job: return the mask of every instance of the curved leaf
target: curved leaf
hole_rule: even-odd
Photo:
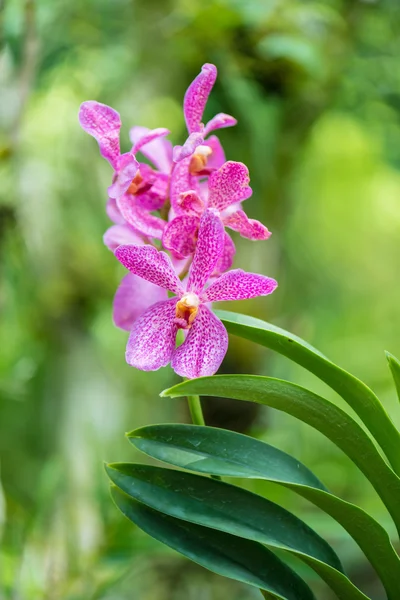
[[[314,427],[330,439],[351,458],[373,485],[392,516],[398,530],[400,530],[400,480],[382,458],[367,434],[348,414],[334,404],[307,390],[292,383],[272,378],[248,375],[222,375],[185,381],[162,393],[163,396],[179,397],[194,394],[224,397],[260,403],[290,414]]]
[[[396,389],[399,400],[400,402],[400,362],[395,356],[388,352],[385,352],[388,363],[392,374]]]
[[[140,450],[153,457],[173,465],[193,471],[220,476],[262,479],[280,484],[302,496],[323,510],[341,524],[359,545],[379,575],[390,599],[395,600],[400,597],[400,560],[394,549],[384,528],[367,513],[360,508],[343,500],[329,492],[310,470],[294,458],[268,444],[244,435],[216,428],[177,424],[144,426],[128,434],[129,441]]]
[[[116,505],[126,517],[151,536],[172,548],[213,572],[262,589],[266,591],[265,597],[280,600],[315,600],[313,593],[303,580],[266,548],[259,543],[246,540],[215,530],[177,519],[152,509],[128,496],[117,488],[113,487],[111,491],[113,499]]]
[[[351,407],[357,414],[372,434],[387,456],[395,471],[400,475],[400,434],[377,397],[364,383],[332,362],[316,349],[295,335],[261,320],[231,312],[215,311],[229,332],[269,348],[289,358],[313,373],[338,393]]]
[[[339,559],[331,547],[314,531],[302,521],[278,505],[264,498],[233,485],[187,473],[153,466],[129,463],[114,463],[106,466],[106,470],[112,482],[124,492],[140,502],[154,509],[174,517],[215,529],[264,544],[273,549],[285,550],[301,559],[318,573],[342,600],[364,600],[368,598],[356,588],[345,575]]]

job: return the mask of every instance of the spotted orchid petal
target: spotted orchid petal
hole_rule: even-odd
[[[187,127],[189,133],[196,132],[201,130],[201,123],[205,107],[210,93],[217,77],[217,70],[214,65],[206,63],[203,66],[199,75],[195,78],[186,91],[184,99],[184,114]]]
[[[198,294],[202,291],[209,278],[214,271],[217,264],[224,250],[224,228],[222,222],[217,214],[212,210],[207,209],[203,214],[200,221],[198,237],[196,248],[192,263],[190,268],[187,289],[188,291]]]
[[[179,207],[187,214],[196,215],[201,215],[205,208],[205,204],[198,194],[193,190],[189,190],[189,191],[181,193],[178,202]]]
[[[220,168],[226,161],[225,154],[222,146],[217,136],[211,136],[203,143],[211,148],[212,152],[207,161],[207,168],[211,169],[211,170]]]
[[[79,121],[81,126],[84,130],[95,138],[99,145],[101,155],[116,169],[118,159],[120,155],[120,143],[119,139],[120,135],[121,123],[120,115],[115,110],[108,106],[95,101],[87,101],[81,104],[79,112]]]
[[[228,335],[225,328],[221,322],[210,310],[207,306],[203,304],[199,308],[195,319],[183,344],[176,349],[172,356],[171,366],[179,376],[190,378],[194,378],[213,375],[217,371],[221,364],[228,348]]]
[[[168,294],[166,290],[147,281],[129,272],[122,280],[114,297],[113,304],[113,320],[115,325],[120,328],[125,330],[130,331],[134,323],[149,307],[158,302],[168,300]]]
[[[118,158],[116,172],[112,184],[108,189],[108,194],[110,198],[118,199],[121,196],[126,193],[133,180],[137,174],[139,169],[139,164],[135,157],[130,153],[125,153]]]
[[[204,302],[210,302],[236,300],[250,299],[259,296],[263,296],[271,294],[277,288],[277,282],[273,279],[259,274],[249,273],[240,269],[236,269],[227,272],[222,275],[208,287],[203,296]]]
[[[189,135],[183,146],[176,145],[173,149],[173,161],[176,163],[181,161],[194,153],[196,148],[204,143],[204,138],[203,133],[199,132],[194,132]]]
[[[156,370],[167,365],[170,361],[175,348],[175,343],[177,330],[177,326],[175,322],[175,315],[177,298],[173,298],[154,304],[149,308],[134,322],[130,336],[127,344],[126,353],[126,360],[128,364],[144,371],[151,371]]]
[[[174,270],[173,266],[169,257],[165,252],[159,251],[152,246],[148,245],[143,246],[127,245],[121,245],[116,249],[115,254],[116,258],[132,273],[156,285],[166,289],[176,294],[181,295],[183,291],[182,285]]]
[[[163,234],[162,241],[164,247],[174,253],[177,258],[183,258],[189,256],[194,253],[196,247],[198,231],[200,222],[200,218],[195,215],[181,215],[174,218],[166,227]]]
[[[213,207],[220,211],[231,205],[249,198],[252,194],[252,190],[249,186],[249,173],[247,168],[242,162],[228,161],[216,171],[209,176],[209,206]]]
[[[228,216],[222,218],[224,225],[240,233],[241,236],[252,240],[265,240],[270,237],[271,233],[259,220],[249,219],[243,210],[238,210]]]
[[[200,190],[197,178],[190,174],[189,170],[190,162],[190,157],[187,158],[176,164],[172,172],[170,182],[170,197],[171,205],[175,214],[178,215],[183,213],[180,203],[181,194],[186,192],[189,190],[199,194]]]
[[[148,210],[144,209],[137,205],[136,197],[125,193],[117,202],[118,207],[124,219],[136,230],[145,236],[150,238],[161,239],[166,224],[164,220],[151,214]]]
[[[145,243],[138,233],[128,224],[117,224],[108,228],[103,237],[103,242],[110,250],[114,252],[118,246],[123,245],[143,245]]]
[[[212,131],[223,128],[231,127],[237,125],[237,120],[233,117],[229,115],[223,113],[219,113],[212,118],[206,125],[204,129],[204,135],[206,136]]]
[[[231,237],[225,231],[224,238],[224,247],[223,252],[219,260],[216,265],[212,276],[218,276],[226,271],[231,268],[236,250],[234,243]]]

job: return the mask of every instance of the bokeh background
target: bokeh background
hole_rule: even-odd
[[[169,367],[151,375],[133,370],[123,361],[127,334],[115,328],[111,320],[111,300],[123,270],[101,241],[108,222],[104,209],[111,168],[99,157],[97,144],[78,127],[77,112],[81,101],[95,99],[113,106],[123,115],[123,149],[128,150],[128,130],[134,124],[171,128],[175,144],[186,137],[181,105],[184,91],[205,61],[217,64],[220,73],[207,109],[207,118],[220,111],[235,115],[240,123],[220,134],[228,158],[248,164],[254,195],[246,204],[248,215],[263,220],[273,233],[270,241],[254,243],[238,238],[236,265],[278,278],[280,286],[272,298],[229,305],[229,309],[256,315],[295,332],[372,386],[399,425],[400,413],[383,350],[400,355],[400,34],[399,0],[11,0],[1,3],[0,102],[0,250],[1,254],[0,329],[0,524],[2,540],[0,559],[0,598],[18,600],[210,600],[259,598],[259,592],[210,574],[154,541],[125,521],[110,502],[103,460],[143,460],[124,438],[124,432],[147,423],[189,421],[184,401],[159,398],[159,392],[177,379]],[[393,526],[374,491],[345,456],[331,442],[289,416],[264,408],[214,399],[205,403],[208,423],[255,435],[296,456],[314,471],[332,491],[372,512],[392,533]],[[260,482],[246,482],[246,487],[280,502],[309,523],[336,548],[353,580],[375,600],[385,597],[371,567],[343,529],[316,508],[286,490]],[[222,371],[265,374],[286,378],[308,387],[343,406],[341,400],[315,378],[282,357],[233,337]],[[311,570],[296,562],[296,567],[324,600],[332,597]]]

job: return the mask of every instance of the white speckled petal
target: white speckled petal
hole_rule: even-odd
[[[120,155],[120,144],[119,140],[121,125],[121,121],[120,116],[117,111],[106,105],[95,101],[86,101],[81,105],[79,113],[79,121],[82,128],[96,139],[99,145],[101,155],[116,169],[118,159]]]
[[[186,123],[189,133],[195,132],[201,130],[201,122],[207,101],[216,79],[217,75],[217,68],[212,64],[207,63],[203,65],[200,74],[195,78],[186,91],[184,99],[184,114]]]
[[[120,245],[115,252],[116,258],[132,273],[156,285],[179,295],[183,294],[183,289],[180,281],[173,268],[170,258],[165,252],[159,251],[152,246],[148,245],[143,246],[127,245]]]
[[[224,228],[221,220],[217,214],[212,210],[206,210],[201,217],[197,243],[195,252],[192,264],[190,268],[187,290],[199,294],[203,289],[219,261],[224,249]]]
[[[252,193],[252,189],[249,185],[249,173],[247,168],[242,162],[226,161],[218,170],[211,174],[208,181],[209,187],[209,206],[221,211],[231,205],[242,201],[250,197]]]
[[[196,317],[183,344],[174,351],[171,362],[172,367],[178,375],[188,378],[193,378],[212,375],[216,373],[222,362],[228,347],[228,334],[223,324],[210,310],[205,304],[200,306]]]
[[[135,321],[127,344],[126,353],[126,361],[130,365],[144,371],[153,371],[165,366],[170,362],[172,354],[174,350],[177,330],[177,326],[174,321],[175,316],[177,297],[172,299],[154,304],[149,308]]]
[[[274,279],[258,274],[246,272],[240,269],[237,269],[227,272],[222,275],[214,282],[210,286],[203,295],[204,301],[209,302],[236,300],[248,299],[254,297],[267,295],[273,292],[277,288],[277,283]]]

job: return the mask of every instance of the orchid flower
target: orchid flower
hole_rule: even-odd
[[[156,370],[170,363],[175,372],[183,377],[193,378],[213,374],[217,371],[226,353],[228,345],[228,336],[224,326],[208,306],[212,302],[243,299],[270,294],[277,286],[276,281],[262,275],[245,272],[239,269],[226,272],[206,287],[208,281],[223,253],[224,247],[224,228],[220,218],[212,209],[206,209],[201,217],[197,245],[186,284],[180,281],[167,254],[151,246],[120,245],[115,253],[118,260],[133,274],[163,289],[172,292],[175,296],[152,305],[134,322],[127,345],[126,358],[128,364],[144,371]],[[184,329],[186,336],[184,342],[176,348],[176,337],[179,329]]]
[[[162,128],[151,130],[142,128],[141,135],[137,137],[130,152],[120,154],[120,137],[121,121],[119,113],[110,107],[95,101],[87,101],[80,106],[79,120],[83,129],[97,140],[102,155],[110,163],[114,170],[112,184],[108,189],[110,212],[119,211],[124,221],[146,237],[160,239],[165,225],[163,220],[150,213],[160,209],[165,203],[168,190],[169,177],[167,173],[154,171],[149,165],[138,162],[135,155],[138,151],[145,152],[144,147],[155,143],[161,138],[169,134],[169,130]]]
[[[189,168],[192,173],[201,172],[207,165],[211,167],[210,160],[210,156],[217,156],[222,150],[218,140],[215,136],[205,141],[209,133],[218,129],[233,126],[237,123],[236,119],[232,116],[220,113],[215,116],[205,125],[201,122],[208,98],[216,80],[217,74],[217,69],[214,65],[206,63],[203,66],[200,73],[190,85],[186,92],[184,99],[184,116],[189,136],[183,146],[175,146],[173,153],[173,161],[178,162],[190,156]]]
[[[185,175],[184,171],[186,158],[176,168],[174,183],[171,187],[171,201],[173,212],[175,216],[168,224],[164,231],[162,240],[164,247],[180,257],[187,256],[193,253],[195,249],[201,215],[209,208],[213,208],[220,217],[223,224],[227,227],[238,232],[244,237],[254,240],[264,240],[269,238],[270,233],[266,227],[257,220],[249,219],[241,207],[241,202],[252,196],[252,190],[249,184],[249,175],[247,167],[243,163],[231,161],[226,162],[208,178],[208,198],[204,193],[199,184],[194,177]],[[225,234],[225,247],[226,263],[230,268],[229,259],[232,263],[235,248],[230,236]]]

